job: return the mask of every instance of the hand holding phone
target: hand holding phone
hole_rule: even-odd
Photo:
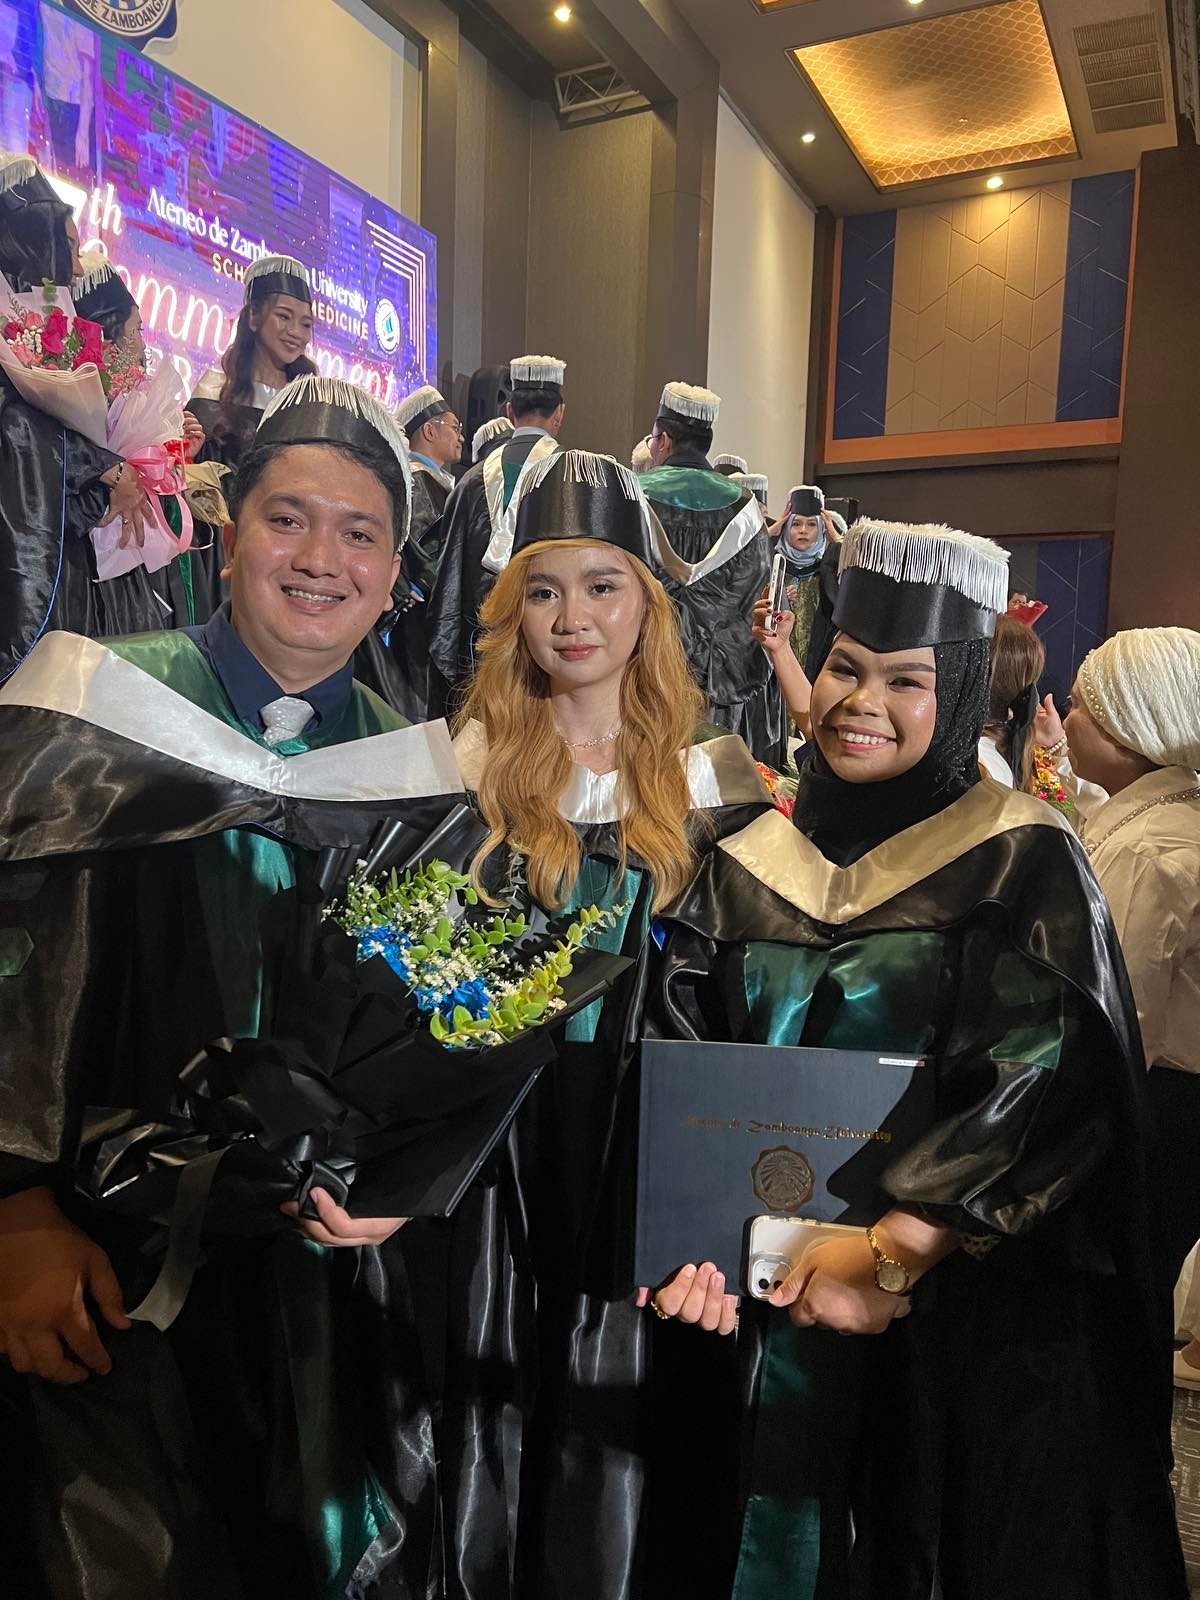
[[[773,559],[770,579],[769,592],[770,604],[764,630],[773,635],[778,631],[778,614],[785,609],[786,595],[786,561],[782,553],[776,553]]]

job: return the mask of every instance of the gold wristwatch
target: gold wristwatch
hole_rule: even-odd
[[[904,1296],[911,1294],[913,1286],[910,1270],[900,1262],[888,1256],[881,1247],[873,1227],[867,1229],[867,1239],[875,1259],[875,1278],[878,1289],[893,1295]]]

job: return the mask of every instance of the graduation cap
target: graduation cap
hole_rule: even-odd
[[[659,405],[659,420],[674,420],[693,427],[712,429],[718,417],[721,403],[720,397],[711,390],[673,380],[664,387]]]
[[[747,474],[749,470],[747,460],[735,454],[723,453],[715,456],[712,460],[713,468],[724,475],[731,477]]]
[[[833,613],[834,626],[874,651],[882,652],[979,638],[991,639],[997,615],[1006,608],[1009,553],[994,542],[942,526],[879,522],[862,519],[849,528],[841,547],[838,590]]]
[[[137,302],[122,278],[106,257],[97,255],[83,260],[84,273],[72,286],[72,300],[77,314],[88,320],[97,321],[106,316],[116,316],[123,325],[137,307]]]
[[[306,269],[296,258],[284,255],[269,255],[261,258],[248,269],[245,281],[245,304],[256,302],[275,294],[284,294],[310,305],[312,300]]]
[[[823,492],[818,486],[801,485],[791,488],[789,495],[789,515],[806,518],[819,516],[824,509],[825,501]]]
[[[732,482],[736,483],[745,490],[755,496],[764,507],[768,504],[769,480],[767,475],[747,472],[734,472],[730,476]]]
[[[392,414],[373,395],[347,381],[311,374],[298,377],[276,393],[264,411],[254,436],[254,444],[311,444],[344,445],[376,452],[381,444],[393,454],[400,465],[405,486],[402,544],[407,537],[411,518],[412,479],[406,442]]]
[[[685,582],[689,569],[672,550],[634,472],[613,457],[580,450],[557,451],[542,460],[528,474],[517,509],[511,554],[543,541],[585,539],[613,545],[642,562],[657,578],[663,571]]]
[[[34,159],[26,155],[0,155],[0,267],[18,290],[39,287],[45,277],[65,285],[70,281],[70,260],[64,227],[71,212]]]
[[[472,462],[479,463],[494,448],[511,437],[515,430],[510,420],[502,416],[490,420],[481,425],[474,434],[472,442]]]
[[[416,390],[400,403],[394,413],[396,423],[410,441],[423,424],[440,416],[450,414],[452,409],[438,390],[429,384]]]
[[[565,375],[565,362],[554,356],[525,355],[514,359],[510,362],[510,382],[514,407],[520,416],[522,396],[549,391],[562,401],[562,387]]]

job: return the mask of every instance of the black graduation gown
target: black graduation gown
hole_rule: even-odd
[[[0,374],[0,681],[10,675],[44,632],[62,628],[96,638],[163,627],[170,620],[168,611],[155,597],[155,585],[143,567],[103,584],[97,583],[90,533],[108,510],[109,492],[99,479],[121,459],[23,400],[5,375]]]
[[[601,941],[636,961],[591,1018],[572,1023],[555,1064],[543,1074],[514,1124],[505,1148],[465,1197],[450,1224],[412,1223],[398,1238],[408,1258],[434,1400],[448,1600],[638,1600],[642,1595],[682,1593],[680,1541],[688,1537],[684,1485],[688,1469],[704,1471],[705,1452],[681,1443],[687,1424],[669,1413],[651,1353],[663,1359],[667,1376],[687,1370],[688,1353],[672,1348],[676,1331],[635,1306],[632,1274],[635,1060],[649,952],[651,882],[636,859],[620,873],[616,825],[577,823],[585,860],[568,905],[625,905],[618,927]],[[764,788],[742,742],[703,729],[722,803],[705,811],[700,847],[770,807]],[[480,755],[469,728],[455,743],[467,786],[478,780]],[[720,1372],[733,1353],[728,1344],[716,1352],[701,1344],[702,1372],[714,1353]]]
[[[1143,1060],[1127,977],[1104,901],[1074,835],[1033,798],[985,781],[945,811],[838,869],[781,818],[766,816],[718,846],[664,920],[669,933],[647,1006],[654,1030],[665,1037],[887,1049],[927,1055],[936,1071],[936,1123],[882,1175],[883,1201],[920,1207],[978,1247],[952,1255],[917,1285],[912,1314],[875,1339],[846,1340],[819,1330],[795,1331],[781,1313],[747,1302],[740,1331],[747,1481],[739,1483],[737,1430],[713,1442],[726,1461],[726,1501],[747,1505],[737,1592],[750,1600],[776,1595],[783,1566],[799,1600],[1142,1600],[1181,1600],[1186,1591],[1170,1492],[1168,1307],[1154,1280],[1148,1198]]]
[[[403,816],[417,846],[457,797],[418,798],[424,729],[398,733],[388,801],[356,762],[355,740],[396,727],[399,719],[360,688],[323,737],[344,749],[340,798],[306,801],[270,778],[280,759],[243,736],[216,680],[181,633],[128,642],[133,661],[57,634],[45,646],[67,645],[47,697],[21,702],[21,674],[0,699],[0,952],[0,1031],[0,1194],[50,1182],[67,1213],[109,1253],[130,1309],[142,1298],[161,1261],[162,1229],[95,1203],[74,1188],[73,1165],[86,1107],[135,1107],[151,1122],[163,1114],[177,1072],[212,1040],[234,1031],[231,995],[270,998],[305,927],[304,886],[316,849],[364,844],[383,816]],[[247,1600],[339,1600],[315,1583],[314,1538],[335,1570],[365,1523],[364,1459],[393,1509],[411,1570],[427,1574],[435,1558],[428,1419],[404,1382],[416,1366],[401,1258],[379,1250],[320,1252],[281,1232],[275,1200],[217,1177],[212,1204],[227,1223],[206,1245],[186,1303],[165,1336],[145,1322],[106,1335],[114,1371],[69,1389],[15,1375],[0,1361],[0,1409],[10,1433],[0,1457],[9,1536],[0,1560],[4,1592],[42,1600]],[[60,707],[61,685],[78,692]]]
[[[441,543],[442,516],[451,490],[418,463],[413,463],[413,489],[411,527],[403,558],[402,573],[410,592],[410,602],[400,609],[388,633],[387,650],[399,665],[399,674],[408,689],[410,704],[405,706],[404,714],[415,720],[427,715],[429,696],[429,638],[428,605],[436,573]]]
[[[833,622],[833,610],[837,594],[840,544],[830,540],[818,566],[818,600],[812,621],[804,665],[807,678],[812,682],[821,670],[836,632]]]
[[[450,707],[471,676],[474,666],[473,649],[478,627],[478,611],[496,576],[482,565],[493,531],[484,482],[485,460],[471,467],[448,497],[442,517],[439,558],[426,618],[431,666],[429,703],[431,715],[439,715]],[[543,436],[536,432],[508,441],[501,450],[506,486],[515,481],[515,477]]]
[[[695,675],[709,702],[708,716],[717,725],[741,736],[758,759],[780,768],[786,757],[787,721],[780,692],[764,651],[754,641],[749,630],[753,606],[769,580],[771,545],[765,536],[757,537],[712,572],[685,586],[667,574],[659,574],[677,609],[684,648]],[[690,566],[702,562],[734,518],[755,498],[744,490],[740,499],[706,509],[655,498],[655,473],[644,478],[647,495],[675,553]],[[664,468],[710,474],[728,492],[729,480],[713,472],[707,458],[697,451],[681,447],[664,464]],[[691,497],[703,502],[705,495]]]

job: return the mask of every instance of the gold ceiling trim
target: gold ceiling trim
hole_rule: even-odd
[[[909,22],[883,30],[790,50],[791,59],[814,90],[876,188],[881,191],[998,168],[1075,158],[1079,152],[1039,0],[1006,0],[997,4]]]

